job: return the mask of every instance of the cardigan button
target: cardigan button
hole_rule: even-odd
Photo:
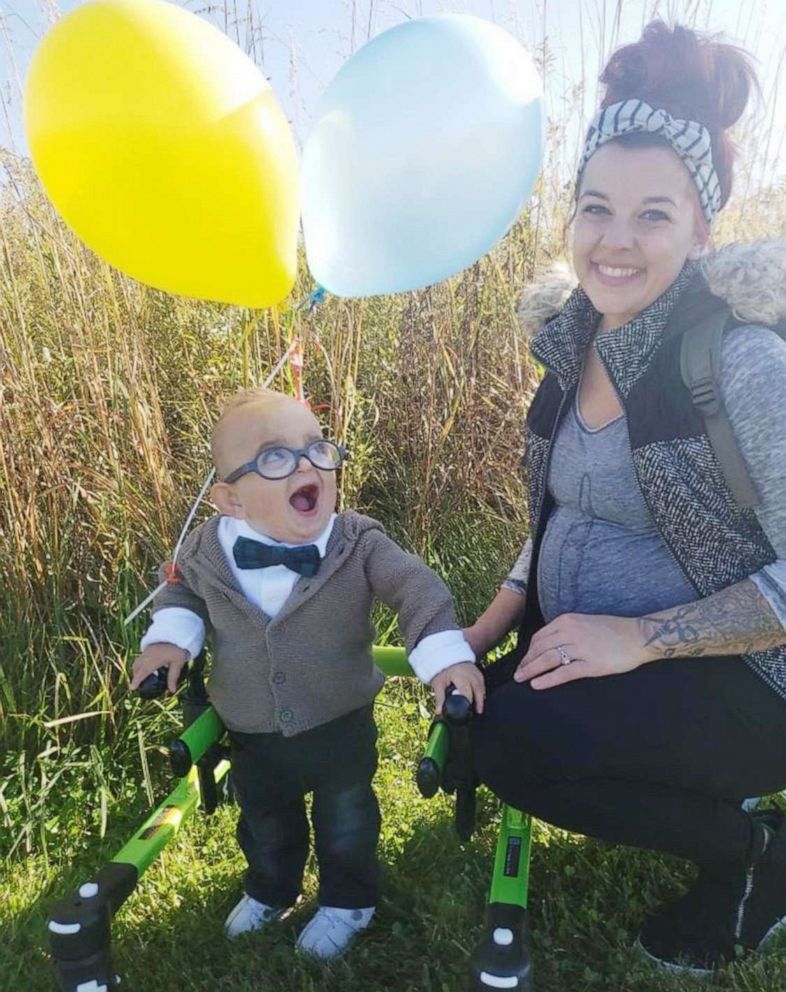
[[[291,723],[293,719],[294,715],[291,709],[285,708],[280,711],[279,716],[281,722],[285,724]]]
[[[286,676],[284,672],[280,671],[276,671],[273,675],[273,683],[279,685],[284,684],[286,680]]]

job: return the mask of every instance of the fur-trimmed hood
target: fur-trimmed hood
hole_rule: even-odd
[[[746,323],[772,325],[786,317],[786,240],[763,240],[747,244],[730,244],[706,256],[701,262],[701,268],[710,291],[728,304],[738,319]],[[518,309],[520,327],[528,337],[533,337],[544,323],[560,311],[577,284],[575,273],[566,262],[559,262],[544,272],[538,280],[523,291]]]

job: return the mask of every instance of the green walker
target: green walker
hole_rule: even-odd
[[[209,814],[218,806],[229,767],[229,748],[221,742],[225,729],[208,700],[203,677],[202,656],[190,666],[188,685],[182,695],[185,732],[170,745],[170,762],[178,783],[107,865],[53,908],[47,926],[60,992],[110,992],[121,987],[111,961],[111,927],[113,916],[134,891],[140,877],[199,804]],[[469,959],[472,990],[510,990],[534,992],[526,913],[531,839],[530,816],[504,805],[482,940]],[[423,796],[430,799],[440,789],[456,796],[455,827],[461,840],[467,841],[474,830],[476,778],[473,767],[469,725],[472,707],[462,695],[448,695],[443,714],[432,723],[426,749],[417,771],[417,784]],[[374,661],[387,676],[414,676],[402,648],[374,647]],[[138,691],[146,698],[156,698],[165,690],[165,670],[160,670],[147,678]]]

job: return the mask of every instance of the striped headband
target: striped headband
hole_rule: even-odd
[[[662,136],[683,161],[697,189],[702,211],[707,223],[711,224],[721,207],[721,195],[719,179],[712,160],[711,138],[708,129],[698,122],[673,118],[666,111],[653,108],[642,100],[630,99],[609,106],[600,111],[590,124],[578,172],[579,180],[587,162],[597,149],[611,140],[627,133],[644,132]]]

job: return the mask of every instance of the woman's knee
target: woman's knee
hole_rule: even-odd
[[[523,790],[537,788],[545,784],[585,775],[590,772],[597,757],[589,742],[580,738],[580,722],[571,715],[584,708],[580,700],[566,698],[567,694],[558,690],[538,691],[525,684],[509,682],[492,693],[486,703],[484,713],[473,720],[475,764],[480,779],[501,797],[520,796]]]
[[[511,681],[492,692],[486,700],[483,713],[472,720],[478,748],[485,750],[529,748],[543,738],[542,731],[554,726],[551,702],[547,693],[539,693],[528,685]]]
[[[476,771],[481,781],[499,795],[503,797],[510,792],[512,785],[517,790],[524,783],[540,778],[540,754],[530,736],[532,722],[529,718],[530,701],[526,698],[528,694],[520,691],[523,687],[511,682],[509,690],[507,685],[492,693],[487,701],[483,714],[474,718],[472,724],[474,760]]]

